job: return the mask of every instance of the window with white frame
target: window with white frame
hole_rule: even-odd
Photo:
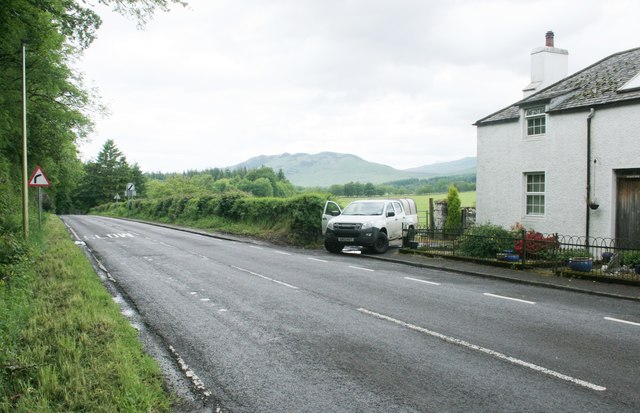
[[[526,129],[526,135],[531,136],[542,135],[546,133],[546,115],[544,106],[538,106],[525,109]]]
[[[525,173],[525,198],[526,202],[525,209],[525,214],[528,216],[543,216],[545,213],[545,172],[537,172],[533,173]]]

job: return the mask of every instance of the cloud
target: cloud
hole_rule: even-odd
[[[178,171],[229,166],[261,154],[333,151],[353,154],[402,169],[475,155],[475,128],[473,122],[521,98],[522,88],[529,83],[529,52],[543,44],[546,30],[556,31],[556,46],[570,50],[570,72],[576,71],[612,53],[640,45],[634,21],[640,7],[634,0],[585,1],[517,0],[508,1],[340,0],[209,0],[190,0],[188,8],[175,7],[170,13],[157,14],[142,32],[132,22],[101,8],[105,26],[79,66],[100,90],[113,115],[97,122],[98,130],[92,142],[81,147],[86,157],[95,156],[106,139],[113,139],[129,160],[138,162],[144,171]]]

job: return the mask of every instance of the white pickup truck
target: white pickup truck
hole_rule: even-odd
[[[322,216],[322,233],[325,238],[324,245],[329,252],[338,253],[347,245],[363,246],[366,251],[372,251],[376,253],[385,253],[389,247],[390,241],[402,245],[403,234],[412,238],[418,223],[418,216],[415,201],[411,199],[386,199],[384,200],[366,200],[352,201],[343,211],[334,201],[326,201]]]

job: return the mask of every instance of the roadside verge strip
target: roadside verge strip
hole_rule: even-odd
[[[534,370],[565,381],[570,382],[595,391],[605,391],[606,387],[595,384],[569,376],[563,374],[504,354],[499,352],[452,337],[415,325],[375,312],[362,308],[357,308],[360,312],[383,320],[388,321],[412,330],[417,331],[442,340],[449,343],[457,345],[489,355],[504,361]]]

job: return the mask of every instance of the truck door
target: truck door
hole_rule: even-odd
[[[393,211],[395,214],[395,216],[387,218],[387,224],[388,238],[391,240],[398,239],[402,237],[402,226],[403,222],[404,214],[403,210],[399,202],[393,202],[388,204],[387,211]]]
[[[326,232],[327,225],[330,219],[341,214],[341,209],[338,204],[332,201],[326,201],[325,205],[323,210],[321,223],[322,235],[325,236]]]

